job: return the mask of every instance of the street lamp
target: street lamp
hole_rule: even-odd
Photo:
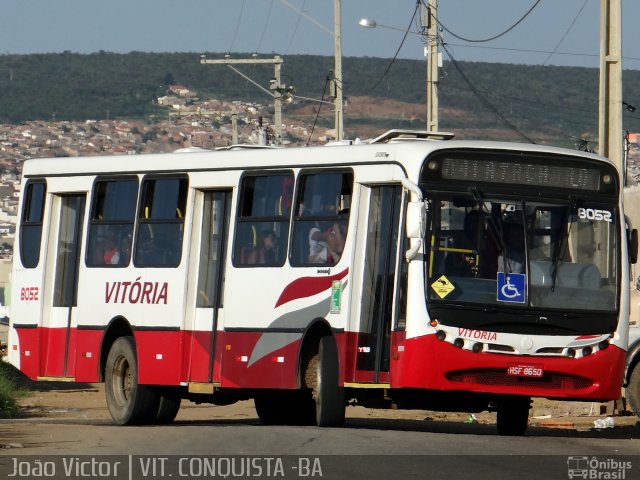
[[[381,28],[393,30],[405,33],[408,32],[416,35],[420,35],[420,33],[415,31],[402,29],[397,27],[390,26],[376,23],[376,21],[372,19],[362,18],[358,23],[360,27],[367,28],[375,28],[379,27]]]
[[[366,28],[374,28],[377,26],[377,22],[375,20],[364,18],[362,18],[359,22],[359,26]]]
[[[426,68],[426,127],[428,131],[438,131],[438,96],[437,92],[438,72],[438,68],[441,62],[438,50],[437,15],[437,0],[427,0],[428,3],[421,2],[419,5],[421,14],[421,32],[415,32],[379,24],[375,20],[363,18],[359,21],[359,25],[364,28],[373,28],[380,27],[403,32],[416,34],[421,36],[425,45],[425,55],[427,63]]]

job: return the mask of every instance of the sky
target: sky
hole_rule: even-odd
[[[133,51],[158,52],[256,52],[265,56],[301,54],[334,55],[333,25],[334,0],[0,0],[0,54],[19,54],[61,52],[92,53],[100,50],[122,53]],[[441,37],[455,60],[490,62],[598,67],[600,0],[438,0],[438,19],[442,26]],[[393,29],[407,30],[416,5],[416,0],[342,0],[342,44],[343,56],[392,58],[401,43],[404,32]],[[640,0],[621,0],[623,69],[640,69]],[[398,58],[422,59],[424,46],[418,35],[408,34]],[[459,39],[482,40],[496,36],[513,26],[537,3],[535,7],[514,29],[490,42],[470,42]],[[374,19],[379,26],[374,29],[361,28],[358,23],[361,18]]]

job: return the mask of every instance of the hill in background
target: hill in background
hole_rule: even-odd
[[[118,54],[103,52],[87,55],[66,52],[61,54],[0,55],[0,123],[17,123],[29,120],[135,119],[168,114],[154,103],[156,98],[165,94],[170,84],[183,84],[202,98],[269,102],[269,96],[225,66],[201,65],[199,53],[140,53]],[[445,62],[438,82],[440,130],[453,131],[460,137],[506,140],[523,140],[527,137],[536,142],[572,146],[576,137],[597,139],[598,95],[598,70],[586,68],[477,63],[473,62]],[[343,92],[346,97],[345,130],[349,137],[377,134],[389,128],[423,128],[425,115],[425,62],[410,60],[397,60],[386,77],[379,81],[389,63],[389,59],[345,57],[343,61]],[[327,100],[328,91],[326,79],[332,67],[333,57],[294,55],[285,57],[282,69],[283,83],[295,86],[298,95]],[[290,116],[313,125],[320,103],[296,102],[286,107],[284,121]],[[632,104],[640,104],[636,92],[640,92],[640,71],[624,71],[625,100]],[[271,66],[243,66],[240,71],[267,88],[274,72]],[[626,111],[623,119],[624,129],[640,132],[640,116]],[[329,105],[322,106],[317,124],[330,127],[334,121]],[[250,55],[237,54],[240,59]]]

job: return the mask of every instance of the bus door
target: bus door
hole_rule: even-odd
[[[78,321],[73,316],[77,301],[80,257],[86,194],[72,194],[70,195],[54,195],[52,205],[52,229],[54,233],[57,225],[57,235],[50,235],[48,251],[54,254],[48,256],[45,271],[45,290],[46,294],[41,343],[42,351],[40,372],[46,377],[73,377],[75,369],[75,334],[74,327]]]
[[[363,238],[364,245],[360,245],[363,258],[356,263],[362,266],[362,285],[356,359],[356,381],[367,383],[389,383],[390,352],[391,344],[391,327],[396,314],[394,306],[396,297],[397,273],[400,262],[400,250],[398,245],[400,218],[402,203],[402,188],[398,185],[386,185],[382,186],[364,187],[369,197],[367,203],[366,196],[360,204],[359,218],[368,220],[358,222],[361,230],[357,237]]]
[[[194,220],[192,228],[190,261],[187,312],[185,331],[190,335],[188,351],[189,359],[186,363],[189,369],[186,376],[190,382],[208,383],[219,381],[220,375],[220,362],[215,363],[215,356],[220,356],[221,352],[216,352],[215,347],[217,326],[223,313],[223,303],[225,262],[227,250],[232,189],[224,190],[197,191],[194,209]],[[216,364],[219,371],[213,369]]]

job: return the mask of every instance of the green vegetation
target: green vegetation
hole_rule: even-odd
[[[17,398],[25,395],[25,391],[19,389],[18,384],[20,378],[23,378],[21,374],[12,366],[0,360],[0,417],[12,416],[18,409]]]
[[[202,98],[253,100],[267,101],[267,95],[223,65],[200,65],[200,55],[195,53],[140,53],[118,54],[103,52],[87,55],[66,52],[60,54],[0,55],[0,123],[16,123],[28,120],[74,120],[116,118],[142,118],[165,111],[154,104],[154,99],[166,93],[169,84],[177,83],[185,85]],[[598,70],[587,68],[458,62],[464,77],[452,62],[445,62],[439,76],[440,129],[445,130],[473,129],[477,135],[495,130],[507,131],[511,137],[518,137],[518,130],[535,139],[569,139],[585,134],[591,138],[597,137],[598,94]],[[343,60],[344,94],[348,97],[365,95],[391,98],[412,103],[425,103],[425,67],[422,61],[398,60],[384,79],[377,83],[389,63],[389,59],[348,57]],[[284,83],[295,86],[299,95],[320,98],[333,61],[331,57],[294,55],[285,57],[282,71]],[[640,91],[640,71],[624,71],[625,101],[638,106],[640,100],[634,92]],[[273,75],[272,66],[247,66],[238,69],[266,87]],[[624,110],[624,128],[640,132],[640,116]],[[240,58],[247,58],[247,54],[236,54]],[[210,53],[209,58],[221,57]]]

